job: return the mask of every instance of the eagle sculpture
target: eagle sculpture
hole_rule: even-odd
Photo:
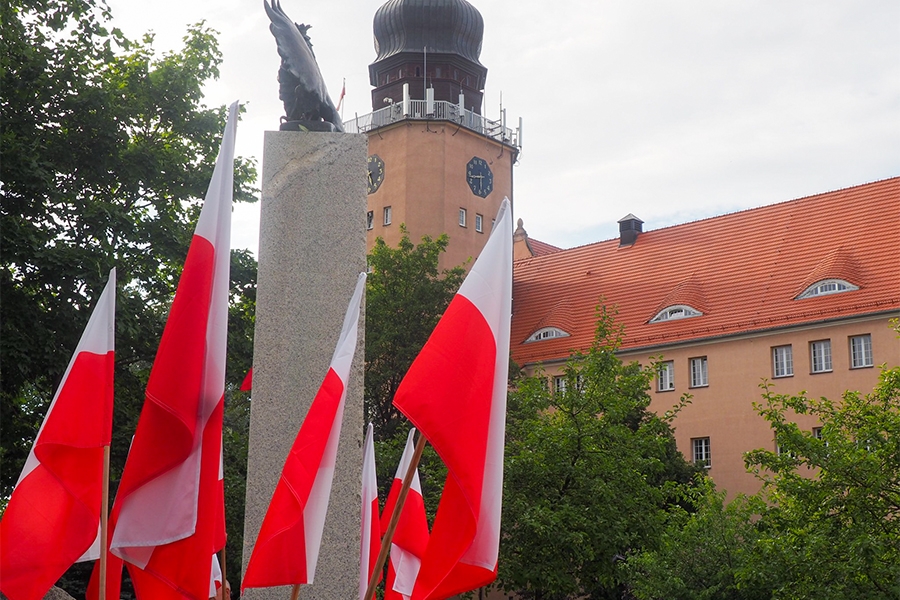
[[[281,129],[296,129],[344,132],[341,119],[330,97],[315,58],[307,32],[310,26],[293,22],[282,10],[279,0],[272,0],[272,6],[264,0],[265,9],[271,21],[270,29],[276,40],[278,53],[281,58],[281,65],[278,73],[279,89],[279,98],[283,101],[286,114],[282,119]]]

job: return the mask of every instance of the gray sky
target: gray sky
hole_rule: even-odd
[[[532,237],[566,248],[618,236],[617,220],[629,212],[641,217],[647,230],[874,181],[900,174],[900,3],[895,0],[555,0],[471,0],[484,16],[485,32],[481,61],[488,69],[483,114],[498,120],[501,96],[511,125],[524,118],[523,149],[515,174],[515,211]],[[239,98],[249,109],[238,129],[237,153],[261,160],[263,131],[276,129],[283,110],[276,83],[279,60],[261,0],[109,0],[115,24],[133,39],[153,29],[158,51],[178,50],[187,25],[204,19],[217,31],[224,56],[220,79],[206,88],[207,105],[222,105]],[[282,0],[283,9],[295,21],[308,23],[321,70],[335,101],[346,78],[345,119],[372,112],[367,66],[373,61],[372,18],[383,0],[348,0],[341,2]],[[232,247],[257,249],[258,205],[235,210]]]

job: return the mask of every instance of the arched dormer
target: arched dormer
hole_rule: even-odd
[[[703,313],[693,307],[686,305],[673,305],[663,309],[654,316],[649,322],[654,323],[693,317],[702,316]]]
[[[544,327],[537,330],[526,339],[524,343],[528,343],[563,337],[569,337],[570,334],[556,327]]]
[[[819,281],[809,286],[794,299],[798,300],[845,292],[858,290],[859,287],[845,280],[841,279],[832,278]]]

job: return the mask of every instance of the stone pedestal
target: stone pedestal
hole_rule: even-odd
[[[243,560],[245,569],[286,457],[328,368],[358,274],[366,268],[365,226],[367,141],[365,135],[333,133],[266,132],[263,162],[258,282]],[[360,319],[359,341],[349,383],[335,474],[314,584],[301,587],[301,599],[345,600],[358,596],[358,570],[360,546],[360,508],[363,425],[363,375],[364,319]],[[247,589],[248,600],[289,599],[290,588]]]

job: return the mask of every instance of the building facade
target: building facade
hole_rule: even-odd
[[[705,464],[718,487],[733,495],[758,491],[760,482],[744,468],[743,453],[754,448],[777,450],[769,427],[753,408],[761,399],[763,383],[770,385],[773,392],[839,399],[845,390],[871,391],[877,382],[880,365],[900,365],[900,341],[888,322],[900,316],[900,177],[860,186],[648,232],[633,214],[620,221],[621,237],[564,251],[531,242],[531,250],[523,247],[528,234],[517,231],[511,357],[530,374],[542,367],[552,382],[572,350],[588,348],[593,338],[596,307],[601,303],[615,307],[626,332],[620,355],[624,361],[660,362],[650,408],[664,413],[685,393],[693,397],[673,422],[678,446],[686,458]],[[819,424],[809,416],[795,416],[799,426],[812,432]]]

